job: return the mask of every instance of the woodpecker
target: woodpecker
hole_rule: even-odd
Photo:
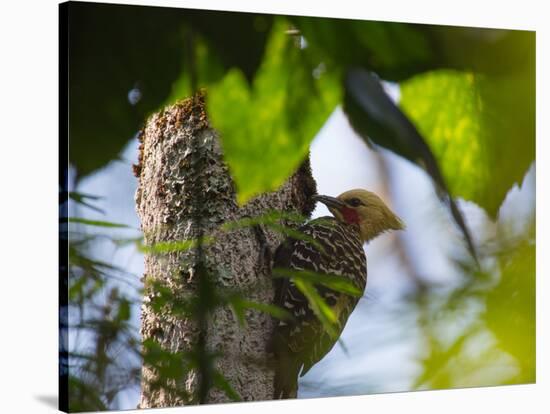
[[[299,271],[302,270],[340,276],[350,281],[363,293],[367,280],[367,266],[363,243],[368,242],[385,231],[404,229],[403,223],[376,194],[362,189],[355,189],[343,193],[337,197],[318,195],[312,198],[326,205],[333,215],[312,220],[298,230],[307,237],[299,239],[289,238],[278,247],[275,253],[273,267]],[[337,336],[330,336],[313,312],[307,299],[289,278],[274,278],[275,290],[275,304],[285,309],[294,317],[290,320],[280,320],[276,322],[272,338],[271,349],[275,358],[274,399],[296,398],[298,375],[303,376],[310,368],[327,354],[336,342],[359,298],[334,291],[323,286],[316,285],[317,291],[334,312],[338,319]]]

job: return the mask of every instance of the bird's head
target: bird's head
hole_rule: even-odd
[[[386,205],[376,194],[362,189],[355,189],[342,193],[337,198],[323,195],[317,195],[313,197],[314,200],[319,201],[326,205],[335,218],[340,221],[345,223],[359,226],[361,235],[363,242],[367,242],[373,239],[385,231],[404,229],[404,224]]]

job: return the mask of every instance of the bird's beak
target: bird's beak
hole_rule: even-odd
[[[329,208],[334,208],[339,209],[345,206],[345,203],[340,200],[336,198],[324,195],[315,195],[311,198],[315,201],[318,201],[324,204]]]

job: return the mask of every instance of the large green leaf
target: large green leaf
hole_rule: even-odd
[[[432,67],[437,57],[429,35],[425,31],[425,26],[406,23],[351,20],[308,17],[293,17],[292,20],[299,29],[312,49],[344,70],[351,66],[362,66],[375,71],[388,80],[399,80]]]
[[[209,115],[214,127],[220,131],[225,159],[228,164],[238,192],[238,201],[242,203],[262,192],[274,190],[287,179],[307,155],[309,144],[339,101],[340,93],[337,77],[327,69],[323,72],[321,63],[305,48],[300,48],[296,38],[286,33],[289,26],[284,20],[277,20],[273,27],[262,63],[250,87],[241,71],[237,69],[230,70],[221,82],[209,88],[207,102]]]
[[[519,183],[534,159],[535,153],[534,108],[534,72],[527,70],[516,74],[493,76],[448,70],[440,70],[419,75],[401,84],[401,95],[400,106],[423,135],[437,159],[451,194],[474,202],[486,209],[491,216],[495,217],[506,194],[514,183]]]
[[[375,72],[384,79],[394,81],[403,81],[411,76],[425,71],[443,68],[449,68],[487,73],[500,73],[509,72],[522,65],[525,58],[534,52],[534,32],[486,28],[428,25],[393,22],[369,21],[294,16],[289,18],[296,25],[312,48],[327,61],[332,62],[343,70],[352,67],[362,67]]]

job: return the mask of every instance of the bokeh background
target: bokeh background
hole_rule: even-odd
[[[308,124],[295,146],[280,149],[289,169],[309,149],[314,176],[321,194],[336,195],[351,188],[367,188],[384,198],[408,226],[404,232],[385,235],[365,246],[368,263],[368,288],[342,334],[345,349],[338,345],[300,381],[300,398],[535,382],[535,188],[534,133],[534,75],[529,48],[535,37],[525,32],[406,25],[372,22],[339,21],[332,27],[329,19],[279,20],[267,16],[116,6],[76,6],[68,15],[75,23],[69,32],[70,68],[70,167],[67,173],[69,200],[60,206],[74,219],[69,228],[70,265],[68,320],[61,370],[69,376],[70,401],[74,410],[135,408],[139,395],[139,323],[143,255],[135,243],[141,238],[133,198],[137,183],[131,168],[137,161],[137,132],[146,115],[175,100],[188,96],[194,83],[207,87],[214,102],[221,94],[231,103],[227,90],[235,90],[261,76],[276,85],[289,79],[276,64],[279,40],[269,43],[270,29],[281,27],[293,50],[312,52],[311,78],[326,82],[322,98],[306,87],[280,99],[295,110],[294,95],[307,102],[321,100],[327,105],[305,107],[302,121]],[[335,80],[351,65],[360,65],[381,77],[388,98],[408,115],[431,147],[464,216],[479,255],[480,270],[474,266],[461,230],[436,189],[433,175],[415,163],[416,136],[400,146],[392,145],[392,128],[369,130],[358,124],[373,113],[350,116],[349,90]],[[235,133],[231,122],[223,119],[223,105],[209,107],[222,132],[250,143],[249,135]],[[254,91],[259,100],[239,106],[253,108],[270,101],[269,88]],[[334,35],[320,62],[319,43]],[[269,130],[276,136],[291,136],[292,122],[287,130]],[[272,116],[262,120],[265,125],[283,115],[272,108]],[[259,190],[260,179],[250,184],[248,196]],[[190,41],[196,47],[195,59],[186,52]],[[318,206],[313,216],[329,214],[323,206]],[[276,146],[265,156],[280,157]],[[377,105],[388,105],[367,94]],[[254,177],[263,174],[253,164]],[[304,63],[288,59],[288,66]],[[434,117],[422,116],[422,107]],[[239,141],[231,147],[242,151]],[[245,189],[242,178],[234,177]]]

